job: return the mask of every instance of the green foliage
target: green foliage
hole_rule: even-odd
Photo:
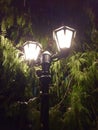
[[[77,84],[78,85],[86,84],[90,85],[94,84],[95,78],[96,77],[98,72],[97,71],[98,64],[97,59],[98,55],[97,52],[91,51],[93,52],[90,52],[78,53],[73,56],[69,59],[68,67],[70,67],[70,74],[73,76],[74,80],[78,81]],[[92,84],[89,84],[90,83]]]
[[[1,39],[0,46],[0,104],[1,102],[0,109],[0,113],[1,117],[0,118],[0,123],[1,121],[0,127],[7,127],[10,128],[17,124],[18,128],[17,129],[22,127],[23,129],[26,125],[26,128],[30,129],[33,127],[32,124],[32,122],[35,128],[39,126],[38,124],[35,124],[35,122],[38,123],[35,120],[39,121],[39,117],[38,119],[36,115],[34,118],[31,118],[34,114],[39,116],[39,113],[36,109],[37,113],[35,111],[33,112],[32,107],[33,105],[33,109],[38,103],[33,104],[32,106],[27,103],[27,105],[25,105],[25,101],[26,101],[34,96],[33,93],[33,87],[39,86],[38,85],[38,84],[35,73],[35,69],[34,68],[30,69],[24,62],[20,56],[19,58],[20,52],[20,51],[15,48],[10,40],[9,40],[3,36],[1,36],[0,39]],[[5,121],[6,126],[3,126],[3,124]],[[11,123],[14,124],[10,126]],[[29,122],[30,124],[30,128],[29,127]],[[7,122],[9,122],[8,124],[7,126]],[[22,105],[21,103],[22,101]],[[24,115],[26,116],[23,116]],[[21,123],[23,124],[20,124]],[[2,126],[1,125],[2,123]]]
[[[93,50],[98,51],[98,30],[96,30],[95,27],[92,31],[91,39],[92,39],[93,46]]]
[[[58,62],[53,63],[52,67],[53,75],[53,79],[52,77],[53,81],[54,85],[53,83],[54,87],[53,89],[56,89],[58,98],[60,95],[60,88],[59,84],[60,80],[59,73],[61,68],[60,65],[61,67],[60,61],[56,61]],[[61,72],[60,75],[62,74]]]
[[[0,21],[1,33],[1,34],[5,36],[9,39],[13,41],[14,41],[14,45],[16,43],[20,44],[19,43],[21,44],[22,41],[23,43],[27,40],[29,39],[27,38],[31,38],[31,35],[33,38],[32,25],[31,18],[29,13],[29,9],[26,10],[26,12],[23,8],[24,12],[21,12],[23,11],[18,8],[21,6],[17,7],[14,5],[17,4],[17,1],[10,0],[8,1],[0,1],[0,6],[1,16],[2,16]]]
[[[4,38],[5,37],[1,36],[1,41],[0,45],[1,53],[2,58],[0,62],[1,64],[0,71],[1,69],[0,74],[1,76],[0,81],[1,87],[0,91],[1,89],[0,93],[4,95],[5,92],[5,96],[8,94],[9,96],[8,101],[10,98],[14,100],[14,98],[18,98],[16,97],[20,96],[20,94],[19,90],[23,92],[22,93],[24,92],[24,84],[23,82],[20,86],[19,83],[19,81],[21,81],[25,79],[27,75],[26,68],[27,70],[27,66],[26,65],[22,65],[24,64],[20,62],[22,61],[18,59],[18,51],[14,48],[9,40]],[[12,95],[9,95],[8,93],[10,92],[13,92]],[[17,90],[17,95],[15,91]]]
[[[82,130],[86,129],[90,129],[90,124],[91,126],[90,122],[91,123],[89,120],[89,115],[87,110],[77,103],[78,105],[75,109],[71,108],[68,108],[68,110],[64,115],[64,129],[72,130],[77,129]]]
[[[58,61],[52,64],[53,83],[53,87],[51,88],[51,92],[54,96],[56,93],[56,99],[54,103],[54,97],[51,97],[51,98],[54,104],[55,102],[54,110],[60,110],[62,113],[61,119],[63,119],[63,123],[65,124],[62,124],[64,130],[65,129],[71,130],[78,129],[82,130],[87,129],[91,129],[94,127],[96,129],[98,109],[97,101],[98,97],[98,91],[97,87],[98,79],[98,53],[95,51],[86,51],[83,53],[79,53],[81,52],[75,53],[67,59],[68,60],[62,62]],[[56,116],[54,112],[54,117]],[[64,91],[59,91],[62,90]],[[84,120],[85,118],[85,122]]]
[[[31,123],[31,129],[38,130],[40,129],[40,115],[39,110],[38,112],[35,108],[34,111],[32,108],[30,112],[30,110],[27,112],[29,112],[28,116],[29,120]]]
[[[54,129],[58,130],[62,130],[64,125],[62,117],[62,115],[61,111],[58,110],[53,108],[53,109],[50,110],[50,117],[49,115],[50,123],[50,130],[54,130]]]
[[[68,113],[69,115],[72,114],[69,118],[72,119],[74,118],[75,123],[77,123],[78,126],[77,127],[75,126],[75,129],[86,129],[90,129],[91,125],[94,125],[96,121],[96,117],[98,113],[97,112],[98,107],[96,103],[96,95],[93,94],[94,89],[96,91],[97,84],[96,83],[98,80],[98,61],[97,62],[98,57],[98,53],[91,51],[93,52],[78,53],[70,57],[69,60],[68,64],[67,64],[70,69],[70,75],[71,75],[73,79],[72,88],[70,95],[68,95],[70,103],[69,105],[70,109],[70,111],[67,111],[66,114]],[[83,119],[85,119],[85,122],[83,122]],[[66,117],[65,120],[67,120],[67,117],[65,116]],[[74,128],[68,128],[70,129],[74,129]],[[73,118],[70,117],[73,116]],[[75,119],[75,118],[79,118],[77,119]],[[71,121],[70,119],[69,123]],[[81,114],[82,112],[82,116]],[[80,115],[77,115],[78,114]]]
[[[67,74],[67,70],[66,61],[65,60],[63,61],[58,61],[53,63],[51,67],[52,79],[52,80],[54,87],[53,89],[57,88],[56,89],[58,97],[60,97],[62,95],[63,91],[63,87],[65,87],[67,82],[67,77],[66,79]]]

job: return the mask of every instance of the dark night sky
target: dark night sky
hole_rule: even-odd
[[[20,14],[22,10],[22,14],[25,13],[23,14],[27,13],[27,17],[28,15],[27,10],[29,9],[30,14],[31,12],[32,28],[34,32],[44,33],[43,34],[43,35],[52,34],[52,30],[63,25],[66,25],[72,27],[81,32],[83,32],[85,28],[89,26],[89,20],[87,14],[84,12],[89,8],[91,8],[95,14],[95,21],[98,28],[98,0],[13,0],[12,6],[13,5],[14,5],[16,9],[17,7]]]
[[[56,27],[60,26],[64,24],[73,27],[81,29],[81,27],[83,27],[87,26],[88,22],[87,17],[84,13],[84,9],[85,11],[89,6],[94,11],[96,18],[96,24],[98,21],[98,0],[28,0],[28,6],[30,7],[30,11],[33,17],[32,16],[32,20],[36,27],[34,28],[39,28],[39,30],[47,31],[48,33],[49,29],[52,30],[54,28],[58,28]],[[26,0],[24,5],[26,6]]]
[[[86,17],[84,13],[84,9],[85,11],[88,7],[92,9],[93,9],[94,12],[96,17],[96,21],[98,21],[98,0],[20,0],[13,0],[14,5],[16,1],[16,6],[20,8],[20,9],[23,8],[29,8],[32,16],[32,21],[36,26],[40,27],[50,26],[48,27],[60,26],[62,24],[68,24],[72,26],[80,26],[81,23],[85,23],[85,19]],[[24,7],[23,6],[24,4]]]

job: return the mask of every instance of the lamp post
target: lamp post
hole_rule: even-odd
[[[41,52],[42,48],[40,44],[37,42],[31,41],[27,41],[26,43],[25,41],[24,47],[23,45],[24,49],[25,59],[31,63],[33,62],[34,64],[38,64],[40,61],[40,64],[42,68],[41,72],[39,73],[41,74],[38,74],[40,82],[40,88],[41,92],[40,90],[41,98],[40,96],[41,100],[40,99],[41,103],[40,114],[41,124],[41,130],[49,130],[49,85],[51,80],[50,67],[52,60],[53,59],[58,58],[58,55],[53,56],[47,51]],[[75,36],[75,30],[66,26],[63,26],[53,31],[53,37],[56,42],[56,43],[59,53],[66,52],[69,47],[70,49],[73,40]]]

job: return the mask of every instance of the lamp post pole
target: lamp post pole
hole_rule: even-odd
[[[50,69],[51,57],[50,53],[48,52],[44,52],[42,55],[42,61],[41,65],[42,63],[42,68],[40,78],[39,76],[40,83],[41,97],[40,101],[41,99],[41,105],[40,112],[41,116],[40,114],[41,128],[40,126],[41,130],[49,130],[49,85],[51,81],[51,77],[49,69]]]
[[[37,73],[40,81],[40,86],[41,96],[40,100],[41,99],[40,117],[41,121],[41,125],[40,130],[49,130],[49,87],[51,80],[51,75],[49,69],[50,71],[51,60],[54,58],[59,59],[66,56],[64,55],[67,54],[69,51],[69,47],[70,49],[71,45],[76,33],[74,29],[71,28],[66,26],[63,26],[53,31],[53,35],[54,39],[56,42],[58,50],[60,53],[60,55],[55,54],[54,56],[50,56],[52,55],[47,51],[46,51],[42,53],[41,53],[42,48],[40,44],[36,42],[29,41],[25,42],[24,46],[24,50],[25,58],[28,62],[30,59],[30,64],[32,61],[36,64],[39,64],[37,63],[38,59],[40,59],[42,68],[41,73]]]

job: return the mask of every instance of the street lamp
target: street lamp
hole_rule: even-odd
[[[51,81],[50,67],[51,63],[54,58],[58,58],[58,55],[54,56],[52,56],[50,52],[46,51],[43,52],[41,51],[42,49],[41,45],[39,43],[31,41],[27,41],[26,43],[25,41],[24,47],[23,45],[25,58],[26,60],[30,60],[32,62],[37,63],[38,59],[40,59],[40,64],[42,68],[43,69],[39,72],[41,73],[37,73],[39,77],[40,83],[40,84],[41,104],[40,116],[41,122],[41,130],[49,130],[49,85]],[[56,42],[56,43],[59,53],[62,53],[63,50],[63,53],[67,49],[71,47],[73,39],[74,39],[75,34],[75,30],[66,26],[63,26],[53,31],[53,37]]]
[[[31,60],[36,61],[41,52],[42,47],[41,46],[38,42],[32,41],[26,41],[24,44],[23,49],[24,47],[24,52],[25,60],[29,61],[33,61]]]
[[[58,51],[62,51],[63,50],[71,47],[72,43],[72,42],[75,37],[76,32],[75,29],[71,28],[67,26],[63,26],[59,28],[54,30],[53,33],[53,37],[56,42],[58,50]]]

